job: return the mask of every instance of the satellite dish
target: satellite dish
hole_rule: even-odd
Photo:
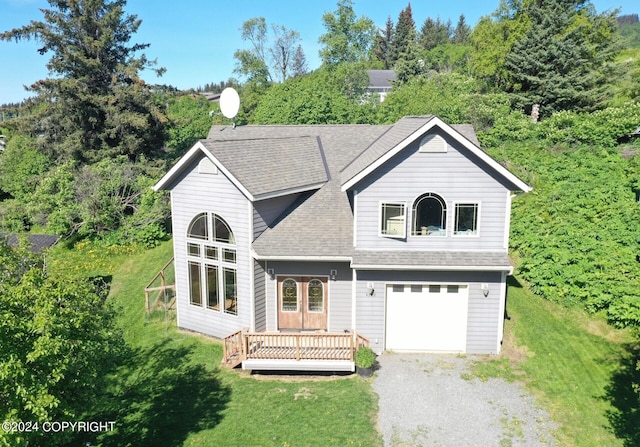
[[[238,94],[236,90],[230,87],[226,87],[221,93],[219,103],[220,109],[223,115],[227,118],[231,119],[235,118],[239,110],[240,103],[240,99]]]

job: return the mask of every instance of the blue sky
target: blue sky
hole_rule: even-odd
[[[183,89],[201,86],[207,83],[223,81],[232,76],[235,63],[232,55],[236,49],[244,48],[239,29],[244,21],[253,17],[264,17],[269,24],[274,23],[300,32],[304,50],[311,70],[319,66],[318,37],[325,32],[321,20],[323,13],[336,10],[336,0],[313,0],[309,2],[297,0],[187,0],[179,3],[174,0],[129,0],[125,10],[128,14],[136,14],[143,23],[130,43],[148,43],[152,45],[144,52],[149,59],[157,59],[158,65],[167,68],[166,74],[160,79],[150,72],[141,74],[147,82],[168,84]],[[36,42],[23,41],[18,43],[0,41],[0,104],[20,101],[29,94],[22,88],[48,76],[45,66],[51,55],[38,55]],[[464,14],[469,25],[474,26],[481,16],[488,15],[498,7],[499,0],[414,1],[412,3],[413,18],[419,28],[427,17],[449,20],[455,25],[460,14]],[[49,8],[46,0],[0,0],[0,32],[27,25],[32,20],[42,21],[41,8]],[[400,12],[408,4],[408,0],[354,0],[354,10],[358,16],[365,15],[373,20],[378,27],[383,28],[389,15],[395,23]],[[592,0],[598,12],[620,7],[622,14],[640,13],[639,0]]]

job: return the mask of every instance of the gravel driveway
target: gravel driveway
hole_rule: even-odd
[[[518,384],[498,379],[490,379],[484,382],[471,374],[471,363],[484,357],[431,354],[408,354],[388,353],[378,357],[379,368],[372,386],[379,396],[379,411],[378,422],[386,447],[433,446],[484,446],[556,446],[552,433],[554,426],[548,414],[536,406],[532,396]]]

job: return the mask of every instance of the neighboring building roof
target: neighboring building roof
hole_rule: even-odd
[[[383,88],[392,89],[392,82],[397,79],[396,72],[393,70],[366,70],[369,78],[369,82],[368,86],[371,88]]]
[[[46,249],[50,248],[57,243],[61,236],[54,235],[38,234],[27,234],[29,245],[29,250],[34,253],[39,253]],[[5,240],[8,245],[13,248],[18,248],[19,244],[19,235],[14,233],[0,233],[0,238]]]

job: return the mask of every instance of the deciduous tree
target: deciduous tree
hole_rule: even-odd
[[[364,16],[357,18],[353,8],[353,2],[349,0],[339,0],[337,4],[337,10],[333,12],[328,12],[323,15],[322,22],[327,32],[318,38],[321,45],[320,56],[325,65],[334,66],[344,62],[351,63],[361,62],[367,60],[375,40],[377,29],[371,19]]]
[[[92,406],[104,390],[106,378],[125,351],[124,341],[114,319],[115,313],[105,302],[106,294],[89,281],[50,277],[43,271],[41,262],[25,250],[16,251],[8,247],[4,241],[0,241],[0,416],[3,421],[17,421],[40,424],[37,430],[31,424],[31,430],[0,430],[0,445],[22,446],[33,445],[64,445],[74,437],[73,431],[45,431],[42,426],[43,422],[62,421],[78,421],[91,416]]]

